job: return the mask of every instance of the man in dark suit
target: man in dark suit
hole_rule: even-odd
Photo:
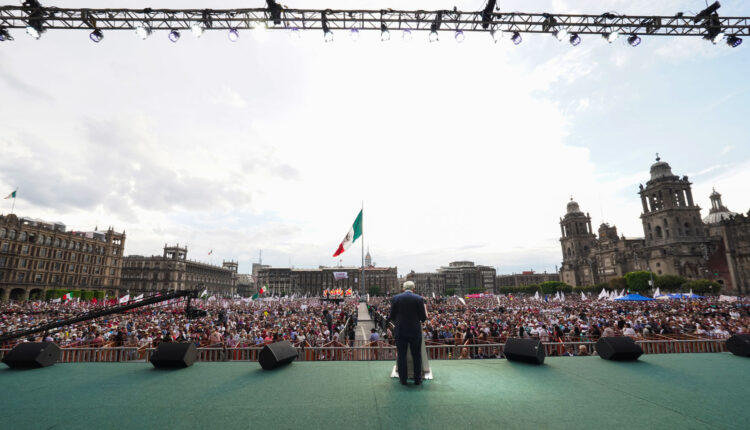
[[[422,361],[421,357],[422,327],[421,323],[427,319],[425,304],[422,297],[412,292],[414,285],[412,281],[406,281],[403,287],[403,292],[393,297],[392,301],[391,312],[389,319],[393,321],[395,325],[394,335],[397,349],[397,367],[401,384],[406,385],[408,376],[407,357],[407,347],[411,352],[413,359],[415,385],[420,385],[422,378]]]

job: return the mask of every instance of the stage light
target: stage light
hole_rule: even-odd
[[[712,13],[708,19],[705,25],[707,32],[704,38],[711,41],[712,43],[716,44],[725,38],[725,34],[721,26],[721,22],[717,13]]]
[[[351,40],[354,41],[358,41],[360,38],[360,34],[359,29],[355,28],[351,28],[350,35]]]
[[[714,35],[711,39],[711,40],[713,44],[717,44],[724,39],[725,35],[726,34],[722,31],[720,31],[720,32]]]
[[[407,42],[411,41],[414,38],[410,29],[404,29],[402,33],[402,39]]]
[[[97,29],[96,29],[91,32],[89,37],[93,42],[98,43],[104,38],[104,36],[101,30]]]
[[[707,7],[696,15],[693,20],[696,23],[708,18],[716,12],[721,6],[719,2],[715,1],[714,3]]]
[[[638,46],[641,42],[641,38],[639,36],[635,35],[630,35],[627,40],[630,45],[630,46],[634,47]]]
[[[619,33],[616,31],[611,31],[613,32],[603,33],[602,36],[608,43],[612,43],[619,37]]]
[[[171,30],[168,36],[169,40],[174,43],[175,43],[180,39],[181,35],[179,31],[175,29]]]
[[[488,0],[487,4],[481,14],[482,20],[482,26],[485,30],[489,27],[492,22],[492,13],[495,6],[497,0]]]
[[[429,42],[435,42],[439,41],[439,37],[437,31],[431,31],[429,35]]]
[[[324,40],[326,43],[334,41],[333,40],[333,34],[328,24],[327,15],[327,11],[326,13],[325,11],[321,13],[321,21],[322,27],[324,34]]]
[[[562,41],[566,39],[567,39],[568,33],[567,29],[563,28],[559,28],[553,32],[553,34],[557,39],[558,41]]]
[[[743,40],[735,35],[732,35],[727,38],[727,43],[730,47],[735,48],[741,45]]]
[[[454,39],[457,41],[455,42],[461,43],[465,40],[465,36],[463,31],[462,30],[458,30],[455,32]]]
[[[385,23],[381,23],[381,41],[389,41],[390,39],[390,33]]]
[[[515,45],[519,45],[522,41],[522,38],[520,33],[518,32],[514,32],[515,33],[511,36],[511,40]]]
[[[228,37],[230,41],[235,42],[239,39],[239,33],[237,28],[231,28],[228,33]]]
[[[430,28],[429,41],[431,42],[435,42],[439,41],[438,31],[442,22],[442,12],[437,12],[435,20],[431,24]]]
[[[196,22],[191,25],[191,30],[194,36],[199,37],[201,37],[205,30],[205,26],[200,22]]]
[[[147,23],[143,22],[137,25],[135,29],[137,35],[143,40],[147,39],[150,35],[151,35],[152,31],[150,27]]]
[[[581,39],[579,35],[576,33],[574,33],[570,35],[569,41],[572,46],[577,46],[581,43]]]
[[[275,0],[267,0],[268,9],[274,24],[279,26],[281,23],[281,18],[282,6],[278,4]]]
[[[494,42],[496,43],[500,41],[502,39],[503,35],[503,31],[500,29],[495,29],[490,32]]]
[[[12,41],[14,40],[12,36],[8,31],[8,30],[4,28],[0,28],[0,42],[3,41]]]
[[[30,26],[27,26],[26,29],[27,34],[36,39],[38,39],[41,37],[41,33],[34,27]]]

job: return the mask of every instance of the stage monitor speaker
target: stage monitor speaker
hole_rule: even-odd
[[[505,344],[503,351],[506,358],[510,361],[519,361],[534,364],[543,364],[545,357],[545,351],[542,343],[538,340],[534,339],[508,338]]]
[[[150,359],[151,363],[157,368],[185,368],[190,366],[197,360],[198,352],[194,343],[190,342],[164,342],[159,344]]]
[[[55,344],[51,342],[30,342],[26,343],[21,343],[17,345],[1,360],[12,369],[26,369],[46,367],[54,364],[61,358],[61,349]]]
[[[626,360],[637,360],[643,353],[641,346],[636,343],[632,338],[625,336],[614,336],[612,337],[601,337],[596,344],[596,350],[599,356],[604,359],[609,360],[625,361]]]
[[[270,370],[289,363],[295,360],[298,356],[296,348],[288,341],[281,341],[264,346],[259,355],[258,361],[264,370]]]
[[[750,357],[750,334],[736,334],[729,338],[726,342],[727,349],[735,355],[747,357]]]

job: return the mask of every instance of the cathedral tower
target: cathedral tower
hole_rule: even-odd
[[[592,257],[592,252],[596,245],[597,241],[591,225],[591,217],[580,210],[578,203],[571,198],[567,205],[567,214],[560,219],[561,233],[560,239],[563,255],[563,262],[561,272],[561,280],[573,286],[584,285],[592,285],[597,283],[595,261]]]

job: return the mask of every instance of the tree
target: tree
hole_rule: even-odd
[[[718,294],[723,286],[717,282],[705,279],[696,280],[687,282],[682,287],[686,290],[691,290],[695,294],[703,295],[708,294]]]
[[[627,287],[630,291],[637,292],[641,292],[649,290],[650,288],[649,282],[651,278],[651,273],[647,271],[628,272],[624,277]]]
[[[544,294],[551,294],[555,293],[559,291],[569,293],[573,291],[572,286],[560,281],[547,281],[538,285]]]
[[[660,291],[679,291],[683,285],[687,281],[682,277],[674,275],[664,275],[658,276],[655,280],[655,287],[660,289]]]
[[[476,294],[483,293],[484,291],[484,289],[480,287],[470,287],[472,288],[468,288],[468,294]]]
[[[455,295],[455,289],[451,288],[445,290],[445,295],[447,296],[451,296]]]
[[[623,289],[628,288],[627,282],[626,281],[624,277],[617,277],[610,279],[608,283],[607,288],[614,290],[618,290],[618,291]]]
[[[368,291],[370,296],[378,296],[381,294],[381,290],[379,286],[370,286],[368,289]]]

